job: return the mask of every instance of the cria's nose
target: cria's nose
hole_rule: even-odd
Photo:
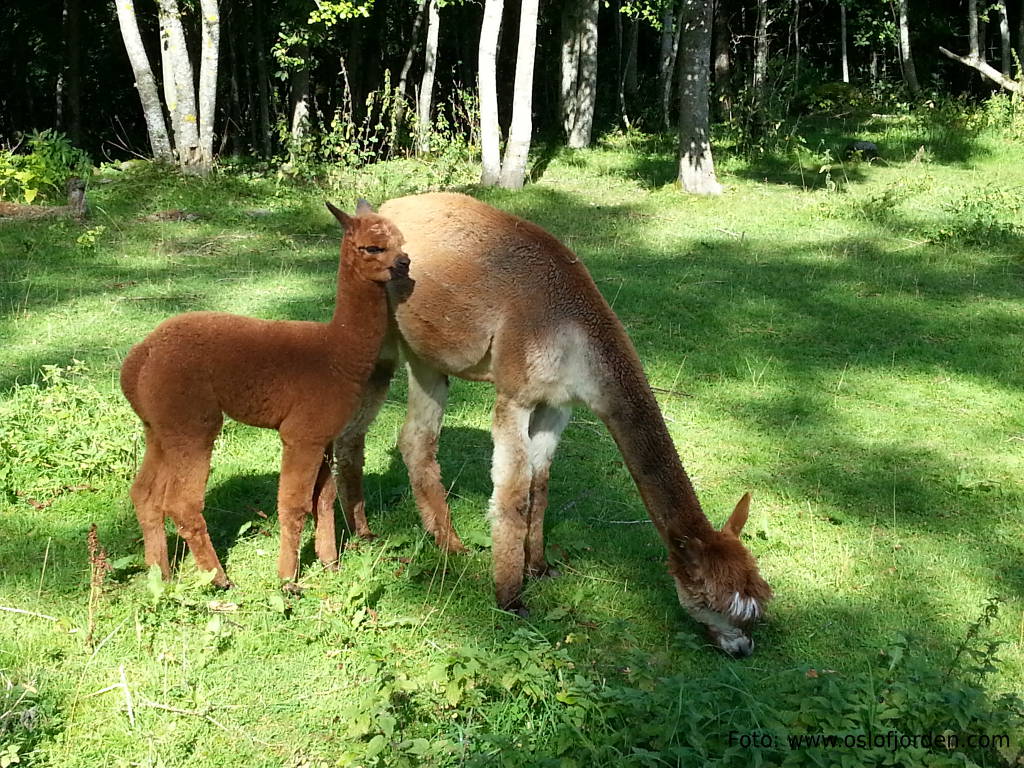
[[[410,260],[407,254],[403,253],[397,257],[394,264],[400,268],[407,269],[410,264]]]

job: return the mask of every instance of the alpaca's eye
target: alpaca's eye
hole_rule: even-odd
[[[361,249],[365,252],[371,254],[376,254],[384,252],[386,248],[370,245],[372,246],[362,246]]]

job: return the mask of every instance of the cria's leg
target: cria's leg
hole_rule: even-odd
[[[493,493],[490,508],[492,531],[495,587],[498,606],[526,616],[521,599],[525,560],[525,551],[528,529],[529,498],[531,479],[530,458],[528,454],[530,410],[521,406],[499,393],[494,412],[492,431],[494,444],[492,468]]]
[[[366,519],[362,479],[364,462],[365,434],[383,404],[396,365],[397,347],[391,340],[385,340],[378,362],[364,390],[359,410],[335,442],[334,451],[347,526],[349,530],[362,538],[369,539],[373,537]]]
[[[433,535],[438,546],[448,552],[465,552],[465,548],[453,527],[436,457],[438,439],[448,392],[448,378],[422,362],[410,357],[408,365],[409,373],[409,388],[407,417],[399,436],[399,447],[408,470],[413,492],[425,529]]]
[[[531,577],[558,576],[557,572],[547,564],[544,554],[544,516],[548,499],[548,485],[550,466],[561,435],[568,422],[571,412],[570,408],[540,405],[532,413],[529,425],[529,454],[532,475],[529,508],[527,516],[526,571]]]
[[[231,586],[212,544],[203,514],[205,490],[209,472],[213,441],[220,427],[220,419],[206,435],[177,436],[171,441],[160,441],[163,453],[160,471],[164,504],[168,514],[174,521],[181,536],[186,542],[200,571],[216,570],[213,584],[222,587]]]
[[[337,496],[337,492],[331,469],[330,447],[328,447],[323,456],[314,487],[312,502],[312,510],[314,518],[315,542],[315,550],[319,561],[327,568],[333,570],[337,568],[338,554],[334,515],[334,502]]]
[[[281,536],[278,564],[278,577],[287,582],[293,582],[297,577],[299,544],[306,517],[311,513],[314,488],[323,462],[323,443],[303,441],[285,435],[282,430],[283,449],[278,496],[278,508]]]
[[[159,446],[147,430],[147,445],[142,464],[132,486],[130,494],[140,526],[144,541],[145,563],[147,567],[155,564],[159,566],[164,579],[170,578],[170,567],[168,555],[166,533],[164,527],[164,509],[162,505],[164,491],[161,470],[164,460]]]

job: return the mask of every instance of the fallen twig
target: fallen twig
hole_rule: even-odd
[[[4,606],[0,606],[0,611],[1,611],[30,616],[56,622],[58,618],[35,612],[17,608]]]

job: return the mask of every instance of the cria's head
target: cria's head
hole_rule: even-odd
[[[342,247],[342,259],[348,257],[358,276],[365,280],[382,283],[395,278],[407,278],[410,260],[403,250],[404,238],[396,226],[387,219],[375,213],[369,203],[360,198],[354,215],[349,215],[326,201],[326,206],[341,224],[345,232]]]
[[[744,657],[752,654],[754,645],[749,633],[751,625],[764,614],[766,603],[772,596],[772,590],[759,573],[755,559],[739,540],[739,535],[748,517],[750,496],[745,493],[720,531],[711,530],[711,535],[704,538],[692,537],[675,543],[670,549],[669,570],[674,579],[680,603],[693,618],[705,625],[711,638],[717,646],[730,655]]]

